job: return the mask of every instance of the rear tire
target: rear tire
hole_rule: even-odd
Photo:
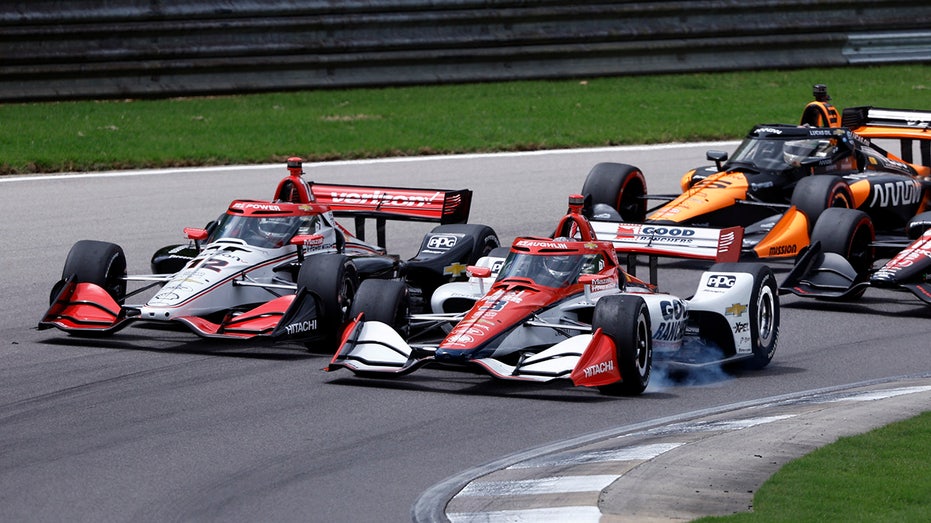
[[[741,272],[753,274],[753,287],[751,293],[749,308],[749,329],[751,338],[752,356],[741,362],[742,367],[746,369],[758,370],[767,366],[773,358],[777,347],[780,317],[780,306],[778,296],[778,288],[775,276],[771,268],[765,265],[756,263],[736,263],[722,263],[714,264],[708,272]]]
[[[360,285],[350,308],[349,319],[353,319],[363,312],[365,321],[377,321],[387,324],[399,332],[403,338],[407,339],[409,332],[409,316],[410,308],[408,288],[405,283],[395,280],[370,279],[363,281]]]
[[[66,259],[62,274],[62,280],[54,286],[50,295],[50,304],[56,299],[64,284],[64,280],[73,276],[73,281],[77,283],[91,283],[102,287],[119,304],[124,303],[126,292],[126,283],[127,265],[125,255],[121,247],[112,243],[93,240],[80,240],[73,245]]]
[[[812,231],[819,217],[826,209],[840,207],[854,209],[854,200],[848,184],[841,177],[824,175],[811,175],[800,180],[793,191],[791,199],[791,204],[804,213],[808,220],[808,231]]]
[[[601,328],[604,334],[610,337],[616,346],[618,364],[623,381],[598,387],[602,394],[617,396],[632,396],[641,394],[649,384],[652,364],[652,335],[650,315],[646,303],[641,297],[632,295],[614,295],[601,298],[596,304],[593,315],[592,329]]]
[[[596,164],[588,174],[582,188],[582,195],[590,199],[592,206],[600,203],[609,205],[617,211],[625,222],[641,223],[645,220],[647,207],[646,192],[646,182],[643,173],[636,167],[625,164],[604,162]]]
[[[337,254],[311,254],[305,260],[299,270],[297,283],[299,288],[305,288],[318,296],[321,309],[318,313],[319,330],[322,335],[322,342],[310,342],[305,345],[310,349],[321,348],[327,351],[335,349],[359,285],[356,268],[348,256]]]

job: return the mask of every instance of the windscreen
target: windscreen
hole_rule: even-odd
[[[599,263],[599,255],[595,254],[537,255],[511,252],[500,271],[497,280],[501,280],[514,277],[527,278],[542,286],[557,288],[568,286],[577,282],[580,274],[597,272],[603,264]]]
[[[314,221],[319,218],[315,216],[279,216],[273,217],[247,216],[224,214],[218,221],[216,227],[206,241],[211,242],[221,238],[235,238],[244,240],[249,245],[262,248],[277,248],[285,246],[296,233],[309,234],[315,232]]]

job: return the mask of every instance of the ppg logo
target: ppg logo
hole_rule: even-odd
[[[432,235],[428,241],[428,248],[433,249],[440,249],[445,250],[451,248],[456,245],[458,238],[457,236],[449,235]]]
[[[707,286],[714,288],[721,288],[728,289],[733,287],[736,283],[736,277],[734,276],[719,274],[713,274],[708,276]]]

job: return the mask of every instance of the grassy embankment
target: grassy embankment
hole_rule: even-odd
[[[353,158],[444,153],[536,149],[740,138],[755,123],[797,123],[803,105],[811,99],[811,84],[826,83],[837,107],[872,104],[889,107],[924,108],[931,106],[931,67],[914,65],[865,68],[651,76],[468,85],[322,91],[157,100],[122,100],[0,105],[0,174],[100,170],[105,169],[276,162],[295,154],[312,161]]]

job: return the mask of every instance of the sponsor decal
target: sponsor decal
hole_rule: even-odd
[[[546,241],[534,240],[519,240],[516,245],[519,247],[532,248],[540,248],[563,249],[568,249],[568,245],[566,243]]]
[[[428,248],[432,249],[447,250],[453,247],[457,244],[459,238],[457,236],[449,234],[442,234],[440,235],[431,235],[428,241]]]
[[[462,263],[456,262],[443,268],[443,274],[455,278],[460,276],[466,272],[467,265]]]
[[[436,192],[428,196],[408,195],[388,192],[376,191],[372,193],[341,192],[341,193],[332,192],[331,197],[334,203],[339,203],[353,205],[368,205],[366,204],[406,207],[422,207],[433,203],[438,199],[442,199],[443,193]]]
[[[302,333],[315,331],[317,328],[317,320],[309,320],[290,324],[285,327],[285,329],[288,335],[293,335]]]
[[[679,300],[670,301],[668,300],[664,300],[660,302],[660,307],[663,318],[666,321],[682,319],[686,314],[686,306]]]
[[[877,206],[884,207],[915,204],[920,202],[922,194],[918,180],[900,180],[893,182],[886,182],[881,184],[877,184],[872,187],[873,193],[873,197],[870,203],[871,208]]]
[[[684,336],[686,326],[686,322],[682,320],[677,321],[665,321],[660,324],[653,336],[654,341],[680,341]]]
[[[774,246],[769,248],[769,256],[789,255],[796,254],[798,250],[797,245],[793,244],[789,245],[784,245]]]
[[[590,291],[595,292],[616,288],[617,286],[616,282],[610,278],[600,278],[591,282],[590,287]]]
[[[880,272],[887,269],[901,269],[909,267],[918,261],[925,258],[931,258],[931,251],[920,248],[912,249],[901,253],[883,267],[883,268]]]
[[[685,237],[694,235],[696,231],[672,227],[666,227],[644,226],[640,228],[640,234],[663,236],[680,236]]]
[[[696,234],[696,230],[685,228],[644,225],[639,226],[635,225],[621,225],[617,226],[616,239],[642,239],[666,244],[683,243],[690,243],[693,241],[691,237]]]
[[[746,312],[748,308],[747,305],[736,303],[725,309],[725,315],[740,317]]]
[[[318,247],[323,246],[325,240],[322,235],[311,235],[306,238],[302,244],[306,247]]]
[[[765,133],[774,134],[782,134],[782,131],[778,129],[772,128],[762,127],[757,129],[756,128],[755,134]]]
[[[444,344],[449,344],[466,345],[470,344],[474,342],[474,338],[472,336],[465,334],[458,334],[450,333],[452,334],[445,339]]]
[[[254,203],[238,202],[232,205],[233,209],[252,210],[275,211],[280,211],[283,209],[278,205],[272,204]]]
[[[716,274],[712,274],[708,276],[706,286],[714,288],[725,289],[732,288],[736,283],[736,277],[732,275]]]
[[[734,325],[734,332],[737,333],[741,333],[748,332],[749,328],[749,323],[743,322],[739,322]]]
[[[611,372],[615,370],[614,361],[603,361],[605,362],[596,363],[587,367],[583,368],[583,373],[586,378],[590,378],[600,374]]]

